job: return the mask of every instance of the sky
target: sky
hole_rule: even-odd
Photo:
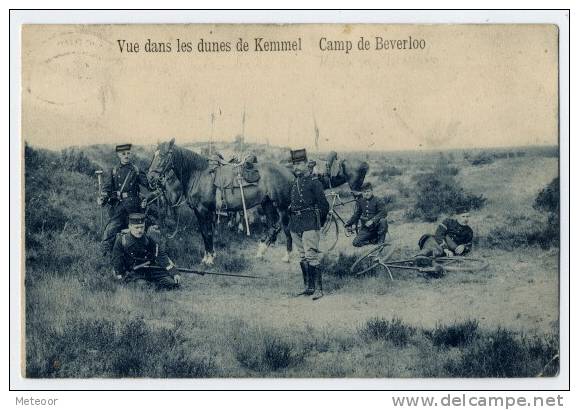
[[[242,118],[245,111],[245,141],[300,148],[315,149],[316,126],[319,133],[319,151],[443,149],[558,144],[557,29],[551,25],[151,25],[24,26],[22,34],[22,138],[34,146],[57,149],[73,145],[116,143],[152,144],[175,137],[180,144],[211,139],[231,141],[242,132]],[[300,41],[302,50],[279,52],[255,52],[255,38],[274,41]],[[398,40],[422,40],[423,48],[376,50],[377,37],[396,45]],[[199,40],[230,44],[231,52],[198,52]],[[172,52],[144,52],[148,38],[153,43],[171,44]],[[248,42],[249,52],[239,52],[234,49],[239,38]],[[177,41],[191,44],[192,52],[176,52]],[[369,51],[356,49],[361,36],[369,42]],[[334,45],[345,45],[350,40],[353,50],[329,50]],[[138,53],[127,52],[127,43],[141,45]],[[124,40],[123,53],[118,44]]]

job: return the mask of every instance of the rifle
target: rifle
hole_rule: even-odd
[[[176,267],[180,273],[190,273],[200,275],[202,276],[207,275],[224,276],[231,277],[250,278],[263,279],[259,276],[246,275],[232,274],[222,273],[207,271],[185,268]],[[145,262],[145,263],[138,265],[133,268],[134,271],[143,269],[158,270],[165,271],[165,269],[159,266],[153,265],[149,265],[149,262]]]

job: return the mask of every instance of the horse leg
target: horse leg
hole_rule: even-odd
[[[211,213],[208,211],[196,208],[194,211],[197,218],[198,219],[199,229],[203,239],[204,245],[204,256],[201,263],[208,265],[212,265],[214,263],[214,259],[215,255],[213,247],[213,219]]]
[[[283,262],[289,263],[290,261],[291,253],[293,249],[293,245],[291,233],[289,227],[289,216],[286,210],[281,213],[281,218],[282,228],[286,237],[286,252],[282,259]]]
[[[275,242],[277,238],[277,235],[281,229],[278,223],[279,218],[279,214],[273,203],[270,199],[266,199],[261,204],[267,219],[268,229],[266,233],[262,238],[259,244],[257,254],[258,259],[263,257],[268,246]]]

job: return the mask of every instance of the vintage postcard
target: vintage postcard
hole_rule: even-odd
[[[559,26],[552,24],[23,24],[21,34],[21,132],[23,168],[22,377],[26,379],[281,379],[391,379],[554,378],[560,373]]]

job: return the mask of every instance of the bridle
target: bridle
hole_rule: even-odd
[[[174,155],[172,149],[169,149],[165,157],[161,162],[160,171],[156,170],[150,172],[158,175],[149,182],[152,188],[158,188],[162,187],[166,179],[168,170],[173,169],[173,159]],[[161,155],[158,150],[151,162],[151,166],[156,156]]]

